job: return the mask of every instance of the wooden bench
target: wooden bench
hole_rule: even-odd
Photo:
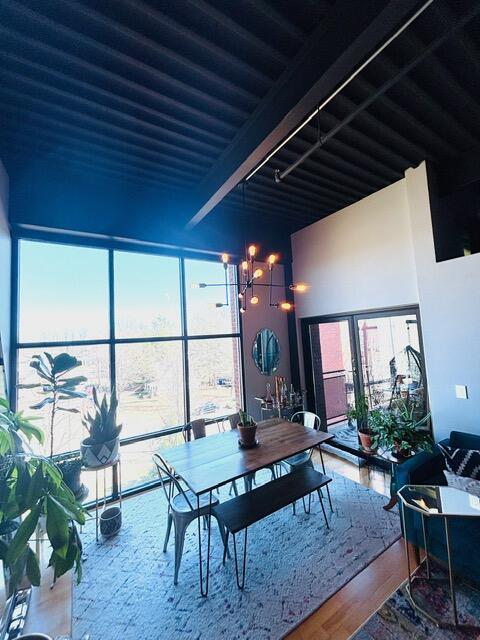
[[[330,483],[332,479],[310,467],[305,467],[281,477],[214,507],[211,511],[225,527],[227,531],[223,560],[225,564],[228,547],[229,534],[232,534],[234,546],[235,565],[237,584],[240,589],[244,589],[246,568],[247,531],[249,526],[285,507],[309,496],[308,511],[304,504],[305,513],[310,513],[310,499],[312,492],[317,491],[327,528],[328,522],[320,489]],[[240,582],[238,564],[235,534],[243,530],[245,531],[244,544],[242,578]]]

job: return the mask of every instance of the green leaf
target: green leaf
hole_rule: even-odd
[[[84,398],[86,397],[86,393],[84,392],[71,389],[63,389],[59,392],[63,395],[59,395],[60,399],[79,398]]]
[[[0,560],[3,561],[5,560],[8,550],[8,545],[1,537],[0,540]]]
[[[62,379],[61,383],[56,387],[60,390],[61,390],[65,388],[71,388],[77,386],[77,385],[87,381],[87,378],[84,376],[78,376],[72,378]]]
[[[56,487],[60,486],[62,482],[62,475],[59,469],[53,463],[48,460],[43,460],[43,465],[45,473],[50,477]]]
[[[25,435],[29,441],[34,437],[40,444],[44,444],[45,440],[45,435],[42,429],[38,428],[33,425],[29,424],[24,424],[21,426],[21,430]]]
[[[60,557],[65,558],[68,550],[69,533],[68,524],[68,520],[61,506],[53,496],[49,495],[46,498],[46,528],[48,537],[54,550]]]
[[[53,499],[56,499],[58,503],[62,508],[66,516],[84,526],[86,520],[85,515],[85,511],[82,507],[78,505],[73,501],[68,498],[57,496]]]
[[[25,499],[25,504],[30,505],[35,504],[40,498],[42,494],[45,487],[45,477],[42,463],[40,462],[35,470],[35,471],[30,480],[30,484],[27,491]]]
[[[41,409],[48,404],[52,404],[54,401],[52,397],[46,397],[48,398],[44,398],[41,402],[34,405],[31,405],[30,408],[33,409],[37,410]]]
[[[37,504],[30,512],[26,518],[22,522],[17,530],[6,555],[6,560],[7,564],[13,564],[20,556],[24,550],[29,540],[35,531],[41,511],[41,505]]]
[[[30,384],[18,384],[17,387],[19,389],[30,389],[37,388],[42,386],[42,383],[34,383]]]
[[[57,406],[57,410],[75,414],[81,412],[77,409],[75,408],[68,408]]]
[[[52,367],[52,373],[56,376],[62,375],[71,370],[79,366],[83,363],[75,357],[65,352],[63,352],[56,356],[51,363]]]
[[[26,573],[30,581],[33,586],[39,586],[41,579],[39,561],[37,556],[32,549],[28,546],[27,554],[26,569]]]

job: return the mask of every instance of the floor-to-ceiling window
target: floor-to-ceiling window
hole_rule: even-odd
[[[88,395],[67,402],[65,408],[79,411],[58,411],[54,431],[54,451],[60,453],[78,449],[81,439],[86,436],[81,421],[82,413],[90,407],[93,386],[102,394],[115,387],[118,395],[118,420],[122,425],[123,487],[139,486],[155,479],[150,454],[157,449],[181,442],[180,427],[191,419],[201,417],[212,423],[237,410],[242,404],[241,352],[238,307],[233,287],[229,287],[228,306],[218,307],[216,303],[225,301],[225,288],[198,289],[192,286],[201,282],[223,282],[225,274],[222,263],[147,253],[23,240],[19,242],[18,295],[17,382],[24,386],[38,382],[37,373],[30,365],[32,356],[45,351],[54,355],[65,351],[77,357],[82,363],[74,373],[87,378],[80,388]],[[36,411],[28,409],[42,398],[38,388],[20,388],[17,397],[18,406],[40,417],[46,427],[50,406]],[[228,266],[227,280],[231,285],[236,281],[235,267]],[[45,451],[51,447],[48,434]]]

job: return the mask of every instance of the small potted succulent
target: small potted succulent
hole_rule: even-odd
[[[118,458],[119,452],[119,437],[122,427],[116,424],[116,410],[118,405],[115,390],[111,393],[110,405],[109,405],[105,394],[100,404],[97,393],[94,386],[93,391],[93,396],[95,411],[92,415],[87,412],[82,421],[88,432],[89,436],[82,441],[80,448],[84,465],[90,468],[93,468],[109,464]]]
[[[355,420],[357,425],[358,434],[362,448],[367,453],[375,453],[376,447],[372,444],[373,436],[370,424],[370,414],[368,401],[366,397],[363,395],[358,398],[355,407],[350,408],[346,413],[349,423],[353,420]]]
[[[239,421],[237,426],[239,433],[239,437],[240,445],[247,448],[256,446],[257,443],[256,438],[257,425],[251,416],[243,410],[239,410],[238,414],[239,416]]]

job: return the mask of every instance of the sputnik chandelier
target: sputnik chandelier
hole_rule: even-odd
[[[293,310],[293,304],[287,300],[281,301],[273,301],[275,288],[286,289],[287,285],[273,283],[273,271],[278,258],[276,254],[270,254],[265,262],[269,277],[268,283],[258,281],[263,278],[265,272],[264,268],[259,267],[255,259],[257,254],[257,247],[252,243],[247,249],[245,259],[239,264],[239,277],[237,282],[228,282],[228,269],[230,262],[230,254],[224,253],[220,256],[224,267],[224,283],[200,283],[193,285],[198,288],[225,287],[225,301],[216,303],[217,308],[229,306],[229,287],[234,287],[237,291],[241,314],[246,313],[248,303],[254,306],[261,302],[257,291],[259,287],[268,287],[269,303],[270,307],[278,308],[285,311]],[[289,290],[297,292],[305,292],[309,286],[303,283],[288,285]]]

